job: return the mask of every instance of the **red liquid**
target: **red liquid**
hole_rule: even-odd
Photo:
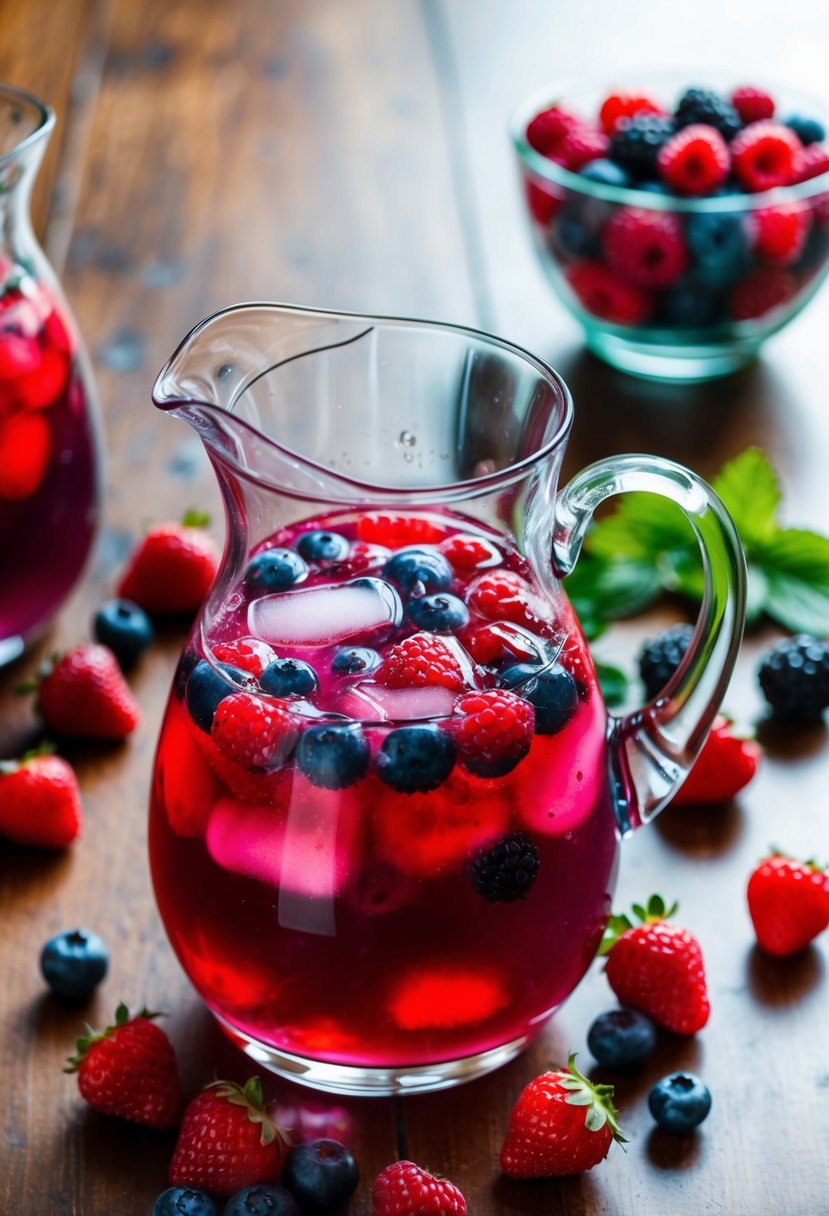
[[[575,987],[595,954],[610,907],[616,867],[617,833],[605,776],[605,714],[584,640],[564,600],[537,625],[536,643],[561,661],[575,676],[580,692],[573,716],[557,734],[535,734],[526,757],[502,777],[478,777],[457,760],[448,778],[433,792],[398,793],[382,782],[372,766],[382,739],[401,721],[363,721],[373,756],[367,774],[341,791],[318,788],[289,760],[275,773],[246,769],[227,760],[210,736],[192,721],[184,700],[174,690],[161,733],[153,785],[150,834],[152,872],[161,915],[180,961],[202,997],[228,1024],[261,1043],[314,1060],[370,1067],[428,1064],[474,1055],[533,1034]],[[525,899],[490,903],[473,888],[469,863],[509,831],[520,831],[537,846],[539,873]],[[341,646],[361,644],[352,636],[346,643],[275,647],[280,657],[297,656],[315,667],[321,686],[312,699],[316,710],[342,712],[357,705],[354,687],[375,675],[332,675],[330,661]],[[437,536],[476,532],[490,541],[491,564],[528,574],[525,561],[494,535],[453,514],[427,517]],[[210,645],[248,634],[249,590],[240,585],[238,602],[218,622]],[[372,531],[372,517],[340,516],[312,522],[354,540]],[[355,575],[352,568],[313,566],[301,589],[340,585]],[[495,687],[504,660],[466,666],[469,679],[481,688]],[[381,652],[416,629],[406,622],[367,642]],[[456,570],[451,592],[463,599],[480,570]],[[389,552],[367,553],[368,573],[377,577]],[[272,537],[272,543],[287,547],[310,521]],[[181,661],[179,690],[200,652],[191,650]],[[463,638],[488,620],[474,611]],[[452,730],[451,710],[440,728]]]
[[[26,638],[47,623],[69,592],[83,568],[92,542],[97,510],[97,480],[94,437],[88,401],[74,343],[45,288],[24,277],[21,288],[9,287],[0,297],[0,650],[5,639]]]

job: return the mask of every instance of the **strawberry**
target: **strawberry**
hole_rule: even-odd
[[[123,1003],[117,1008],[115,1024],[98,1033],[92,1031],[77,1040],[77,1054],[69,1059],[65,1072],[77,1072],[80,1095],[97,1111],[159,1129],[169,1128],[176,1123],[181,1100],[178,1067],[172,1045],[166,1035],[152,1020],[158,1015],[144,1010],[133,1018]]]
[[[201,605],[215,577],[219,562],[219,553],[214,541],[204,529],[209,517],[197,512],[187,512],[180,523],[170,522],[159,524],[150,530],[135,550],[118,585],[118,596],[131,600],[151,614],[166,615],[194,614]]]
[[[500,1155],[501,1169],[510,1177],[520,1179],[566,1176],[589,1170],[606,1157],[613,1140],[624,1141],[612,1101],[613,1087],[609,1085],[594,1085],[575,1068],[575,1055],[571,1054],[567,1067],[545,1072],[530,1082],[521,1093],[511,1113],[507,1132]]]
[[[40,751],[27,754],[21,760],[0,763],[0,834],[19,844],[61,849],[69,845],[82,831],[83,815],[77,779],[72,767],[63,758]]]
[[[51,452],[51,436],[49,424],[40,413],[13,413],[0,420],[0,500],[18,501],[31,497],[40,486],[46,473]]]
[[[95,643],[82,643],[52,662],[34,685],[38,695],[38,707],[46,725],[54,734],[69,738],[89,738],[108,741],[121,741],[134,730],[140,719],[140,711],[131,691],[125,681],[113,652],[108,647]],[[20,685],[20,691],[28,691],[34,686],[30,682]]]
[[[390,647],[381,666],[375,675],[378,682],[389,688],[404,688],[428,686],[439,686],[458,692],[465,687],[463,672],[457,659],[440,639],[429,633],[415,633]]]
[[[700,806],[726,803],[750,782],[755,774],[762,755],[762,749],[753,739],[735,734],[731,721],[719,715],[689,775],[672,799],[673,806]]]
[[[677,904],[668,909],[660,896],[652,895],[646,907],[634,904],[633,911],[643,923],[634,926],[627,916],[611,916],[599,954],[608,954],[606,976],[621,1005],[633,1008],[650,1016],[653,1021],[675,1033],[689,1035],[701,1029],[707,1022],[710,1011],[702,953],[698,942],[690,932],[666,919],[676,911]]]
[[[460,698],[456,705],[457,712],[463,715],[455,732],[455,743],[463,762],[470,771],[484,777],[501,776],[512,770],[529,751],[534,732],[535,710],[529,702],[504,688],[480,692],[470,692]]]
[[[211,728],[211,735],[219,750],[229,759],[238,764],[252,768],[277,768],[283,763],[295,746],[298,736],[297,726],[286,702],[273,699],[267,700],[246,692],[241,692],[224,698],[217,707]]]
[[[750,877],[747,889],[748,907],[758,944],[763,951],[776,957],[787,957],[803,949],[829,925],[829,873],[811,860],[803,862],[775,852],[760,862]]]
[[[258,1077],[252,1077],[242,1086],[232,1082],[218,1081],[211,1084],[192,1100],[185,1111],[169,1171],[171,1185],[200,1188],[221,1196],[229,1196],[244,1187],[277,1180],[280,1176],[287,1146],[281,1132],[264,1108],[261,1083]]]
[[[372,1187],[372,1216],[466,1216],[467,1208],[464,1197],[458,1188],[448,1180],[437,1178],[409,1160],[400,1160],[386,1167],[376,1178]]]

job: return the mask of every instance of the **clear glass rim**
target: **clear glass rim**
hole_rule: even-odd
[[[20,87],[0,82],[0,101],[14,102],[31,107],[39,117],[38,125],[9,150],[0,155],[0,170],[19,157],[21,153],[38,142],[51,131],[55,123],[55,113],[53,109],[34,94]]]
[[[656,193],[634,187],[618,186],[592,181],[555,163],[531,147],[526,139],[526,129],[531,118],[552,105],[563,102],[575,91],[616,87],[641,88],[648,79],[677,83],[680,78],[693,81],[710,73],[691,72],[683,77],[677,70],[643,69],[639,75],[626,70],[623,77],[574,77],[555,80],[536,90],[519,103],[509,120],[509,133],[514,149],[523,165],[536,177],[584,196],[644,209],[689,213],[715,213],[758,210],[808,199],[829,191],[829,171],[800,183],[753,194],[736,193],[698,198]],[[813,111],[825,118],[826,106],[815,98],[812,102]],[[777,90],[797,92],[796,87],[779,84]]]
[[[566,441],[573,423],[573,401],[565,381],[549,364],[519,345],[485,331],[455,323],[399,316],[351,312],[264,301],[250,301],[227,306],[205,318],[189,331],[157,376],[152,391],[153,404],[160,409],[174,414],[179,407],[193,406],[216,419],[231,419],[233,426],[247,432],[272,449],[344,485],[371,495],[370,507],[381,501],[387,505],[398,503],[412,506],[434,504],[437,496],[441,501],[455,501],[475,497],[508,487],[542,463]],[[199,336],[222,319],[246,312],[265,309],[269,311],[340,319],[390,328],[431,330],[465,337],[506,352],[529,364],[553,389],[561,405],[561,415],[554,433],[533,452],[503,469],[461,481],[437,483],[419,487],[402,487],[350,476],[275,440],[222,405],[202,399],[167,396],[165,386],[179,357]],[[250,468],[241,465],[225,451],[220,455],[237,474],[266,488],[279,489],[269,478],[258,478]],[[308,357],[319,352],[309,348]],[[235,400],[247,389],[245,385]]]

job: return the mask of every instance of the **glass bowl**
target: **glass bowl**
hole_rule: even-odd
[[[629,374],[673,380],[704,380],[733,372],[753,360],[765,340],[789,322],[816,293],[829,268],[829,171],[802,181],[752,193],[743,192],[730,174],[716,192],[706,195],[679,195],[657,180],[620,185],[592,179],[537,151],[526,138],[533,117],[555,106],[598,127],[602,101],[615,92],[648,96],[671,112],[681,94],[689,87],[712,89],[728,100],[739,81],[643,72],[637,79],[551,84],[525,100],[513,115],[511,129],[533,241],[542,267],[556,294],[584,329],[588,347],[607,362]],[[763,86],[775,100],[774,122],[798,115],[816,119],[829,134],[826,107],[793,90],[763,82]],[[668,233],[668,257],[658,247],[650,266],[647,245],[639,256],[629,240],[631,224],[640,232]]]

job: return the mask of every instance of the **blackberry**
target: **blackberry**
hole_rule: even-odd
[[[657,178],[657,158],[662,147],[676,131],[676,123],[672,117],[662,115],[639,114],[620,120],[616,132],[611,139],[608,155],[610,160],[623,168],[635,179]]]
[[[782,719],[805,722],[818,720],[829,705],[829,644],[808,635],[799,635],[779,643],[766,654],[758,666],[758,676],[761,689],[774,714]]]
[[[689,88],[681,97],[675,110],[676,127],[680,129],[698,123],[714,127],[728,143],[742,128],[743,124],[735,108],[728,102],[714,91],[698,88]]]
[[[540,856],[538,848],[522,833],[512,832],[505,835],[493,846],[480,852],[471,865],[470,870],[473,886],[476,892],[489,902],[511,902],[524,897],[534,884],[540,868]]]
[[[645,642],[638,655],[639,673],[644,685],[648,699],[652,699],[657,696],[677,669],[687,649],[693,633],[693,626],[686,624],[679,624],[665,631],[656,637]]]

